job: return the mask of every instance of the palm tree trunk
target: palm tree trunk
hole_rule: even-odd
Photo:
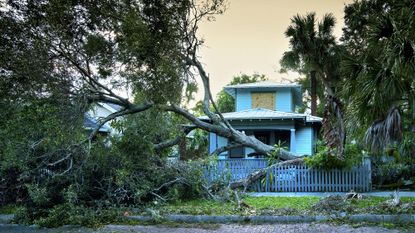
[[[310,71],[310,80],[311,98],[311,115],[316,116],[317,106],[317,96],[316,92],[317,88],[316,71]]]
[[[323,125],[323,134],[327,144],[331,148],[337,149],[337,154],[338,158],[343,159],[344,157],[344,148],[346,140],[346,133],[345,129],[344,120],[343,109],[340,101],[335,94],[330,81],[330,77],[327,77],[321,70],[319,73],[322,82],[325,88],[325,91],[327,95],[327,102],[325,107]],[[336,120],[336,122],[332,122],[333,120],[330,116],[334,117]]]

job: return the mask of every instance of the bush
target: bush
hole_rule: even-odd
[[[363,162],[363,153],[357,144],[345,144],[345,158],[342,160],[337,157],[333,151],[332,151],[326,146],[319,142],[317,145],[317,152],[315,155],[305,158],[305,163],[310,167],[321,169],[329,170],[334,169],[340,169],[344,168],[349,169],[353,166],[358,165]]]
[[[28,112],[17,113],[26,116],[25,124],[21,123],[22,117],[10,118],[9,126],[0,129],[0,148],[0,193],[6,203],[15,203],[19,201],[23,208],[19,210],[16,220],[21,223],[35,224],[50,227],[66,224],[75,224],[92,226],[114,220],[114,215],[105,209],[144,206],[155,201],[164,201],[190,199],[204,197],[202,165],[198,162],[169,163],[167,159],[169,149],[154,151],[152,144],[172,138],[177,135],[167,135],[171,130],[162,126],[170,127],[168,123],[161,123],[161,121],[169,122],[168,115],[151,111],[116,122],[115,126],[122,132],[122,137],[105,138],[99,137],[90,143],[78,144],[86,138],[81,119],[76,118],[73,122],[62,122],[69,118],[51,115],[50,111],[55,112],[55,108],[34,106]],[[26,122],[39,122],[31,125],[29,129]],[[4,122],[0,122],[0,126],[5,126]],[[18,192],[18,199],[13,197]],[[10,189],[7,184],[12,184]]]
[[[395,184],[399,185],[399,183],[403,183],[403,180],[408,180],[415,176],[415,166],[411,164],[408,164],[392,161],[385,164],[381,164],[377,166],[373,169],[374,171],[372,176],[374,184]]]
[[[22,223],[31,224],[35,224],[44,227],[57,227],[70,224],[96,228],[103,225],[112,223],[122,221],[122,211],[119,209],[101,209],[99,208],[95,209],[90,207],[78,206],[73,205],[68,203],[57,205],[47,211],[43,211],[41,216],[38,211],[26,208],[21,208],[16,214],[15,221]]]

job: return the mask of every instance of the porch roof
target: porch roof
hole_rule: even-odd
[[[224,113],[222,114],[226,120],[272,120],[277,119],[281,120],[288,119],[299,119],[303,120],[307,123],[322,123],[322,118],[306,114],[298,113],[294,113],[277,111],[261,108],[254,108],[256,109],[251,109],[235,112]],[[205,120],[211,120],[207,116],[203,116],[198,119]]]

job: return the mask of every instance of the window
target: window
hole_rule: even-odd
[[[245,148],[243,147],[240,147],[232,149],[229,151],[229,158],[244,158],[245,156]]]
[[[252,108],[263,108],[273,110],[275,109],[275,92],[253,92],[251,93],[252,103]]]

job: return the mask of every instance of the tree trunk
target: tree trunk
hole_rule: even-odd
[[[336,96],[330,81],[331,79],[320,70],[319,75],[323,84],[325,88],[327,102],[325,108],[324,112],[323,127],[323,137],[328,147],[333,149],[337,149],[337,154],[338,158],[343,159],[344,157],[344,150],[346,139],[346,133],[345,129],[344,120],[343,109],[340,100]]]
[[[231,189],[235,189],[243,187],[245,192],[249,185],[263,178],[266,174],[269,169],[272,169],[276,167],[280,167],[286,165],[294,165],[303,164],[304,162],[304,158],[298,158],[294,159],[274,164],[267,167],[254,172],[250,174],[244,179],[238,180],[230,183],[229,186]]]
[[[317,112],[317,84],[316,75],[316,71],[311,71],[310,74],[310,84],[311,94],[310,92],[311,98],[311,115],[316,116]]]
[[[178,146],[179,157],[181,161],[182,160],[185,161],[189,159],[188,157],[187,148],[186,136],[182,136],[179,141]]]

